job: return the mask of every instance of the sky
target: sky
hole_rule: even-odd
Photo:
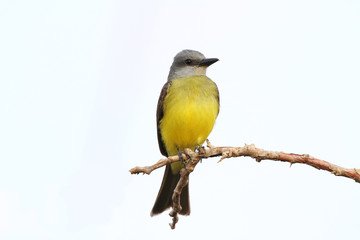
[[[0,238],[5,240],[20,239],[182,239],[186,237],[208,239],[355,239],[359,237],[360,189],[358,182],[307,166],[269,161],[257,162],[250,158],[231,158],[217,164],[217,158],[205,159],[190,176],[191,216],[181,216],[175,230],[170,229],[168,212],[155,217],[149,216],[162,180],[163,169],[156,170],[150,175],[130,175],[129,168],[153,164],[162,157],[158,148],[155,115],[157,101],[174,56],[183,49],[193,49],[221,60],[209,68],[206,74],[218,84],[221,104],[219,117],[209,138],[214,146],[242,146],[249,143],[268,150],[310,155],[347,168],[359,168],[360,103],[360,2],[355,0],[253,1],[154,1],[4,1],[0,4]]]

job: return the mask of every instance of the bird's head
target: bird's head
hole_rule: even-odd
[[[207,58],[201,53],[197,51],[193,50],[183,50],[177,54],[174,58],[173,64],[170,69],[168,80],[175,78],[180,78],[194,76],[205,75],[207,67],[219,60],[216,58]]]

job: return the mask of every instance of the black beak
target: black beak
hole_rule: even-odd
[[[199,66],[205,66],[207,67],[218,61],[220,59],[214,58],[207,58],[203,60],[199,63]]]

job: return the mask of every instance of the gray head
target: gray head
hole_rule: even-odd
[[[172,64],[168,78],[168,82],[174,78],[179,78],[193,76],[201,75],[205,75],[207,67],[219,60],[216,58],[207,58],[201,53],[197,51],[193,50],[183,50],[176,55]]]

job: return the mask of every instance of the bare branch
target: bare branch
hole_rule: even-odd
[[[175,226],[178,221],[178,217],[177,215],[182,209],[181,205],[180,204],[180,198],[182,190],[188,183],[188,179],[190,172],[186,168],[182,168],[180,172],[180,176],[181,176],[175,189],[172,197],[173,203],[172,209],[173,209],[169,214],[172,218],[173,216],[173,221],[174,222],[170,223],[170,227],[175,230]]]
[[[308,165],[318,169],[328,171],[337,176],[341,176],[349,178],[354,180],[360,184],[360,169],[350,169],[338,166],[329,162],[315,158],[307,154],[299,154],[278,152],[272,151],[268,151],[258,148],[256,148],[254,144],[248,145],[243,146],[245,147],[212,147],[208,149],[204,149],[205,153],[198,152],[194,152],[187,148],[187,152],[191,159],[196,159],[200,160],[205,158],[221,156],[219,162],[227,158],[244,156],[248,156],[255,159],[259,162],[263,160],[272,160],[277,161],[288,162],[292,164],[296,163],[300,163]],[[168,164],[179,161],[179,156],[171,156],[171,157],[159,160],[158,162],[151,166],[139,167],[132,168],[130,171],[131,174],[136,174],[140,173],[149,174],[154,170],[158,168],[162,167]],[[197,160],[195,165],[190,167],[194,168],[198,162]],[[186,159],[186,156],[183,158]]]
[[[308,154],[299,154],[268,151],[256,147],[253,144],[242,147],[213,147],[207,139],[208,149],[200,148],[198,152],[194,152],[189,149],[185,149],[185,152],[190,156],[190,160],[180,172],[181,177],[175,189],[172,197],[173,203],[172,210],[169,215],[173,218],[173,222],[170,225],[173,230],[178,220],[177,214],[181,211],[180,198],[181,192],[188,182],[189,175],[194,169],[198,162],[203,159],[211,157],[222,156],[218,162],[220,162],[227,158],[246,156],[256,159],[257,163],[263,160],[270,160],[288,162],[291,164],[298,163],[306,164],[315,168],[327,171],[337,176],[343,176],[354,180],[360,184],[360,169],[350,169],[341,167],[323,160],[312,157]],[[160,161],[151,166],[139,167],[132,168],[129,173],[133,174],[143,173],[149,174],[156,169],[171,163],[179,161],[179,156],[172,156],[167,158],[158,160]],[[183,155],[183,159],[187,161],[187,156]]]

